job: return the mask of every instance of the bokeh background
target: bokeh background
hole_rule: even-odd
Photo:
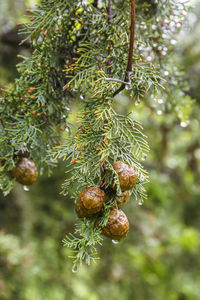
[[[137,106],[126,96],[118,98],[115,104],[118,111],[122,113],[128,113],[132,111],[135,117],[143,123],[150,144],[151,152],[144,164],[150,174],[150,182],[147,187],[148,193],[148,199],[141,207],[133,200],[125,210],[129,216],[131,227],[128,237],[116,245],[106,238],[103,247],[99,248],[100,259],[96,264],[89,267],[82,266],[76,273],[72,273],[72,261],[67,258],[70,254],[69,250],[63,247],[61,242],[64,236],[73,230],[76,218],[73,201],[59,194],[61,185],[65,177],[66,164],[61,163],[54,170],[52,177],[43,177],[26,192],[21,185],[17,184],[11,194],[5,198],[0,192],[0,300],[96,300],[105,299],[116,300],[120,299],[143,300],[200,300],[200,294],[200,5],[197,1],[193,3],[194,8],[188,16],[188,22],[190,27],[181,34],[176,45],[177,59],[182,67],[184,79],[188,84],[189,88],[187,92],[194,100],[185,113],[190,113],[190,121],[180,123],[175,112],[168,113],[162,99],[158,99],[158,105],[149,99]],[[17,35],[16,24],[23,21],[24,10],[39,1],[11,0],[0,0],[0,88],[12,82],[17,75],[15,64],[19,61],[18,54],[29,55],[30,51],[27,45],[17,47],[20,39]],[[75,120],[73,113],[70,120]]]

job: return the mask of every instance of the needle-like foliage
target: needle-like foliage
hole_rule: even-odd
[[[98,4],[88,1],[54,0],[56,1],[41,1],[39,7],[28,13],[30,20],[23,25],[19,24],[20,33],[27,36],[25,40],[29,42],[32,52],[30,57],[22,57],[22,62],[18,65],[19,77],[12,86],[4,90],[0,102],[0,157],[1,165],[0,186],[5,195],[12,189],[13,181],[10,172],[15,165],[19,153],[26,153],[37,163],[41,174],[46,167],[49,171],[58,159],[68,161],[68,173],[67,178],[62,187],[62,194],[69,193],[77,202],[79,192],[86,187],[96,186],[107,190],[112,183],[116,183],[117,189],[116,194],[108,193],[106,202],[100,216],[96,216],[88,220],[84,219],[79,222],[73,235],[69,234],[64,240],[64,244],[72,249],[72,256],[75,266],[83,261],[89,264],[96,259],[96,245],[102,242],[101,229],[107,222],[110,208],[117,205],[115,197],[122,194],[117,175],[112,165],[114,161],[122,161],[134,167],[137,173],[138,181],[132,192],[133,197],[140,205],[146,198],[145,185],[148,181],[148,175],[142,165],[142,161],[146,158],[149,148],[142,126],[138,121],[134,119],[132,114],[128,116],[120,115],[115,111],[115,96],[122,83],[126,88],[125,92],[137,104],[147,94],[154,97],[166,89],[166,81],[163,77],[162,60],[171,46],[165,36],[172,36],[174,28],[169,26],[171,13],[175,11],[183,11],[185,5],[174,1],[136,1],[136,37],[132,71],[128,82],[124,82],[129,52],[130,32],[130,1],[102,1]],[[77,117],[78,129],[69,130],[68,136],[60,146],[60,131],[71,128],[68,118],[71,107],[76,100],[80,103],[81,110]]]

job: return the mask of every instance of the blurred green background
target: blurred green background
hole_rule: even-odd
[[[197,101],[187,109],[192,111],[190,121],[180,123],[177,119],[177,113],[168,112],[165,103],[159,98],[156,106],[152,99],[147,99],[137,107],[128,97],[119,97],[115,104],[118,111],[122,113],[128,113],[132,111],[135,117],[143,123],[150,144],[151,152],[144,164],[150,174],[150,182],[148,186],[148,200],[140,207],[133,199],[126,210],[130,223],[130,231],[127,238],[116,244],[105,238],[103,247],[99,248],[99,255],[101,259],[94,265],[89,267],[82,266],[76,273],[72,273],[72,262],[67,258],[70,254],[68,250],[62,246],[62,240],[65,235],[73,230],[76,218],[73,201],[60,195],[60,187],[65,177],[65,164],[61,163],[55,170],[51,178],[43,177],[26,192],[21,185],[17,184],[9,197],[4,197],[0,192],[0,300],[96,300],[105,299],[116,300],[120,299],[149,300],[200,300],[200,294],[200,110],[200,20],[200,6],[197,2],[194,10],[189,16],[192,28],[181,36],[176,48],[178,60],[184,71],[184,78],[189,84],[188,94]],[[29,50],[25,47],[18,47],[19,38],[16,34],[16,23],[23,21],[24,10],[32,4],[39,1],[7,0],[0,0],[0,88],[12,82],[17,75],[15,66],[18,61],[17,54],[28,54]]]

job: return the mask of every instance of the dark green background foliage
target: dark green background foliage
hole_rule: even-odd
[[[166,38],[160,28],[155,28],[138,14],[140,29],[136,27],[137,47],[144,47],[148,58],[148,47],[144,44],[146,31],[154,51],[154,65],[161,65],[160,71],[162,77],[166,78],[165,90],[159,89],[156,96],[155,91],[151,91],[139,102],[134,96],[145,88],[138,83],[138,88],[133,95],[126,91],[114,100],[113,107],[120,114],[130,114],[143,124],[151,150],[147,159],[142,163],[149,172],[150,181],[147,185],[148,199],[140,206],[133,196],[125,209],[130,222],[130,231],[127,238],[116,244],[105,238],[103,242],[103,247],[99,247],[99,260],[93,265],[79,267],[78,272],[72,274],[72,261],[67,258],[72,252],[60,242],[67,233],[73,232],[76,219],[73,200],[67,196],[60,195],[60,187],[66,178],[67,163],[60,162],[50,178],[44,175],[26,193],[21,185],[16,183],[11,193],[5,197],[0,191],[0,300],[96,300],[108,298],[112,300],[124,299],[145,300],[200,300],[200,185],[200,141],[199,137],[200,93],[199,83],[200,79],[200,41],[198,37],[200,24],[198,20],[200,13],[200,9],[198,5],[189,18],[192,23],[190,29],[184,28],[185,32],[181,34],[175,47],[169,47],[170,42],[174,45],[174,37]],[[17,54],[30,56],[29,44],[18,47],[19,38],[16,34],[16,24],[24,21],[24,9],[31,4],[26,0],[8,1],[0,0],[1,21],[0,38],[0,86],[11,85],[17,74],[15,66],[19,61]],[[148,1],[152,6],[152,15],[163,22],[161,26],[168,26],[166,20],[167,10],[158,11],[156,1]],[[76,113],[81,108],[76,100],[72,105],[73,111],[70,116],[70,122],[76,125]],[[174,11],[171,22],[182,23]],[[138,9],[145,10],[144,1],[138,1]],[[64,132],[63,137],[68,133]]]

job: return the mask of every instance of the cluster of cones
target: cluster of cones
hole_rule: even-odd
[[[120,187],[122,191],[121,197],[116,197],[118,209],[114,207],[111,208],[109,218],[106,226],[102,228],[102,234],[114,240],[119,240],[125,236],[126,236],[129,230],[129,222],[126,214],[119,208],[128,202],[130,195],[130,190],[135,186],[137,179],[137,175],[133,167],[126,164],[121,161],[118,161],[113,164],[113,167],[116,172],[118,176]],[[106,193],[99,187],[90,187],[85,189],[79,193],[78,203],[76,205],[76,212],[79,218],[90,218],[97,214],[101,215],[102,208],[107,197]],[[116,193],[116,187],[113,183],[110,188]]]
[[[115,196],[117,203],[118,208],[112,207],[110,210],[109,218],[107,224],[102,229],[102,234],[114,240],[119,240],[125,236],[126,236],[129,230],[129,223],[128,219],[126,215],[120,208],[127,203],[129,199],[130,195],[130,191],[135,185],[137,181],[137,175],[133,167],[126,164],[121,161],[118,161],[113,164],[113,167],[116,172],[118,176],[120,187],[122,191],[121,197]],[[90,218],[97,214],[100,216],[105,202],[109,200],[105,192],[99,187],[88,187],[79,193],[78,203],[76,205],[76,213],[79,218]],[[26,157],[22,157],[15,167],[11,172],[13,177],[20,183],[26,186],[32,185],[37,179],[38,175],[38,171],[36,166],[34,162]],[[110,187],[113,192],[116,193],[116,187],[113,183]]]

